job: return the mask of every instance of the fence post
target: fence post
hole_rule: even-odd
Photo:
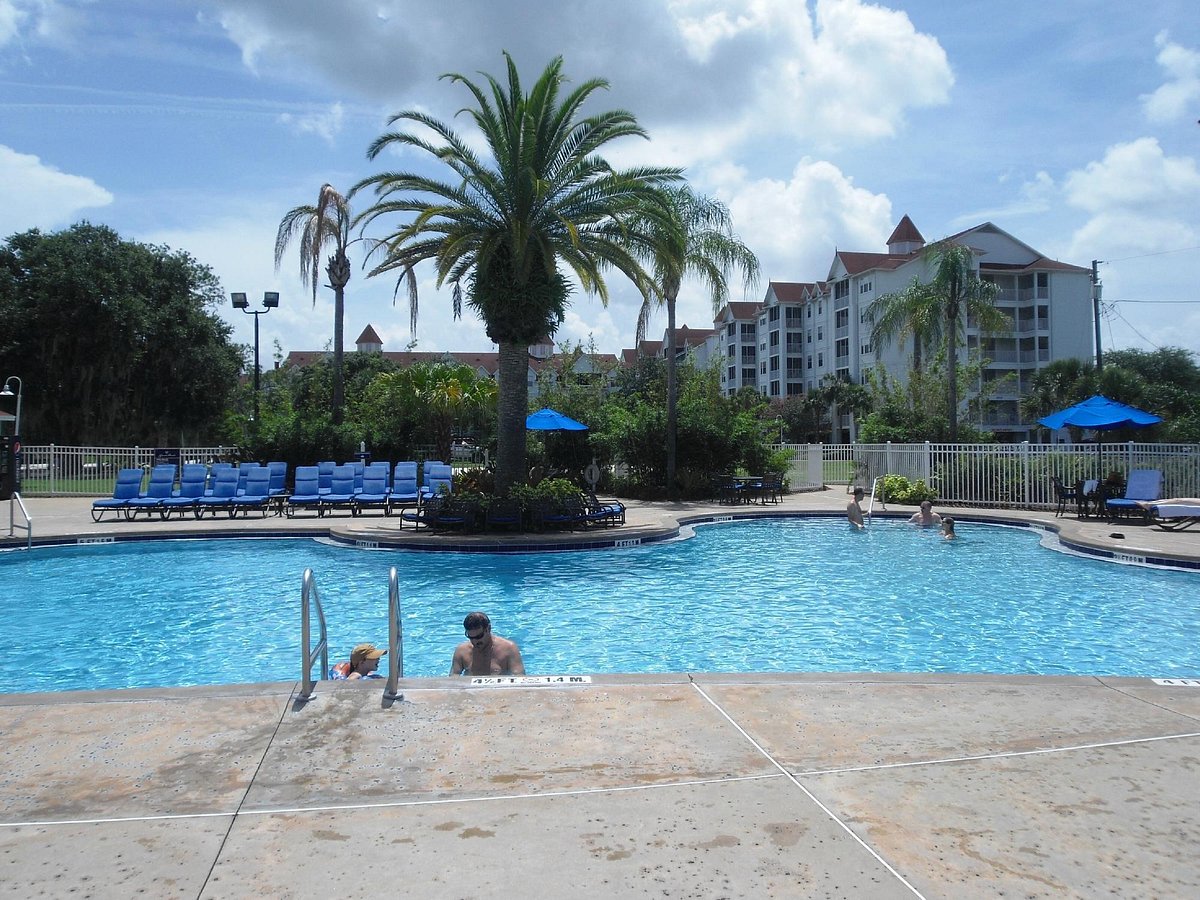
[[[892,450],[892,443],[889,439],[885,444],[884,470],[883,474],[885,475],[893,471]]]
[[[924,443],[925,452],[922,467],[922,478],[926,485],[930,487],[932,472],[932,446],[930,441],[926,440]]]
[[[1022,442],[1021,449],[1022,495],[1022,503],[1024,508],[1030,508],[1031,504],[1030,462],[1029,447],[1029,441],[1027,440]]]
[[[49,450],[48,461],[49,491],[51,496],[56,496],[56,455],[55,444],[51,443]]]

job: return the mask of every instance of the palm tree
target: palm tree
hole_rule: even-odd
[[[948,437],[951,442],[957,439],[958,397],[958,346],[964,335],[964,315],[976,318],[980,332],[995,332],[1011,329],[1011,321],[993,306],[997,291],[996,284],[979,279],[973,251],[969,247],[949,241],[941,241],[927,248],[923,256],[933,272],[932,280],[923,283],[916,277],[904,290],[882,296],[875,303],[871,341],[880,347],[909,334],[914,339],[914,369],[918,369],[922,347],[927,349],[944,340],[946,345],[947,371]]]
[[[665,348],[667,376],[666,475],[668,496],[676,497],[677,418],[678,389],[676,352],[674,347],[677,299],[683,280],[688,277],[696,277],[708,287],[715,313],[728,297],[728,277],[734,266],[741,269],[747,291],[756,283],[760,271],[757,256],[733,234],[729,210],[717,200],[693,193],[686,184],[663,188],[661,203],[648,210],[633,226],[634,247],[651,271],[655,289],[653,295],[647,295],[640,309],[635,340],[640,343],[645,337],[653,297],[666,306],[668,319]]]
[[[500,346],[496,485],[499,492],[527,480],[525,419],[528,413],[528,346],[557,330],[568,304],[571,285],[559,269],[560,262],[570,268],[585,291],[596,293],[605,304],[609,295],[601,270],[611,265],[632,279],[644,295],[649,289],[647,276],[628,247],[620,224],[657,199],[659,187],[679,177],[677,169],[643,168],[616,171],[597,152],[616,138],[646,135],[631,113],[619,110],[580,117],[580,108],[594,92],[608,86],[603,79],[588,79],[562,98],[562,57],[553,59],[528,93],[524,93],[514,61],[506,52],[507,84],[487,75],[481,85],[457,73],[443,76],[467,88],[476,104],[467,111],[488,146],[486,159],[448,126],[418,110],[392,115],[389,126],[401,121],[419,126],[423,133],[390,130],[375,140],[367,153],[371,160],[391,148],[423,150],[453,170],[449,182],[409,172],[385,172],[363,180],[350,193],[373,187],[378,200],[359,219],[364,225],[383,215],[400,214],[405,221],[379,244],[386,256],[370,273],[396,272],[407,289],[413,328],[417,318],[416,264],[429,260],[435,262],[438,285],[451,284],[454,315],[460,316],[464,279],[468,305],[483,319],[489,337]]]
[[[320,275],[321,256],[328,245],[334,250],[324,269],[335,298],[332,416],[334,425],[342,424],[344,402],[343,357],[344,291],[350,277],[350,262],[346,252],[351,243],[350,232],[352,217],[348,200],[328,183],[321,186],[316,205],[304,205],[288,210],[278,227],[274,257],[277,272],[291,240],[299,233],[301,282],[311,285],[315,307]]]

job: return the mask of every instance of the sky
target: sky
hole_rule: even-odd
[[[761,259],[762,280],[748,289],[735,276],[730,299],[761,301],[769,281],[824,280],[836,249],[880,252],[899,219],[907,213],[929,242],[988,220],[1049,257],[1084,267],[1101,260],[1104,349],[1181,346],[1200,354],[1200,21],[1194,0],[1145,0],[1136,4],[1098,0],[961,0],[948,10],[943,0],[726,0],[507,0],[199,0],[0,0],[0,237],[35,228],[54,231],[84,220],[113,227],[123,238],[185,250],[216,273],[226,292],[279,291],[282,304],[260,320],[264,367],[277,351],[325,349],[333,336],[332,291],[302,284],[297,246],[274,268],[274,238],[281,218],[293,206],[312,204],[326,181],[341,190],[386,168],[449,174],[412,150],[367,161],[366,150],[396,111],[420,109],[474,137],[462,110],[471,101],[463,88],[438,76],[503,72],[503,51],[510,52],[528,84],[559,54],[572,83],[599,76],[610,83],[585,110],[629,109],[650,135],[612,144],[604,153],[614,165],[682,165],[693,188],[728,205],[738,235]],[[393,303],[395,281],[365,277],[362,243],[354,245],[346,305],[346,347],[371,323],[389,350],[491,351],[483,325],[468,311],[454,322],[448,289],[438,289],[433,271],[419,271],[419,320],[411,333],[406,299]],[[615,273],[609,305],[578,291],[556,338],[614,353],[633,345],[640,296]],[[712,301],[702,286],[688,284],[679,298],[679,324],[711,328]],[[240,343],[253,342],[253,319],[226,305],[221,311]],[[660,338],[667,318],[658,312],[648,334]]]

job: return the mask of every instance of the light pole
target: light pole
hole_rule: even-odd
[[[259,387],[260,377],[259,354],[259,316],[267,313],[279,305],[279,292],[264,292],[262,303],[263,310],[250,310],[246,293],[235,292],[231,293],[232,305],[243,312],[254,316],[254,369],[253,392],[254,420],[256,429],[259,418]]]
[[[9,385],[13,382],[16,381],[14,428],[14,434],[20,437],[20,425],[22,392],[23,384],[21,378],[14,375],[5,379],[3,390],[0,393],[0,397],[9,398],[15,396]]]
[[[784,442],[784,421],[782,417],[777,417],[776,422],[779,429],[779,444],[782,446]]]

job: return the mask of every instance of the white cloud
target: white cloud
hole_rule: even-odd
[[[1152,93],[1141,98],[1146,116],[1151,122],[1162,123],[1170,122],[1186,116],[1190,119],[1195,117],[1197,101],[1200,101],[1200,53],[1170,41],[1166,31],[1157,34],[1156,44],[1159,48],[1157,61],[1168,77],[1167,81]]]
[[[0,0],[0,48],[17,37],[21,23],[26,14],[17,4],[14,0]]]
[[[113,195],[88,177],[64,173],[33,155],[20,153],[0,144],[0,234],[5,236],[35,227],[45,229],[61,227],[74,223],[83,210],[107,206],[114,201]]]
[[[328,143],[332,144],[333,140],[342,128],[345,116],[343,105],[339,102],[332,105],[326,112],[303,115],[295,115],[291,113],[285,113],[279,116],[279,121],[302,134],[314,134],[322,138]]]
[[[1083,169],[1070,172],[1064,183],[1066,198],[1070,204],[1091,214],[1137,215],[1149,220],[1162,220],[1185,217],[1193,221],[1197,201],[1200,197],[1200,172],[1193,157],[1167,157],[1156,138],[1147,137],[1109,147],[1103,160],[1087,164]]]

